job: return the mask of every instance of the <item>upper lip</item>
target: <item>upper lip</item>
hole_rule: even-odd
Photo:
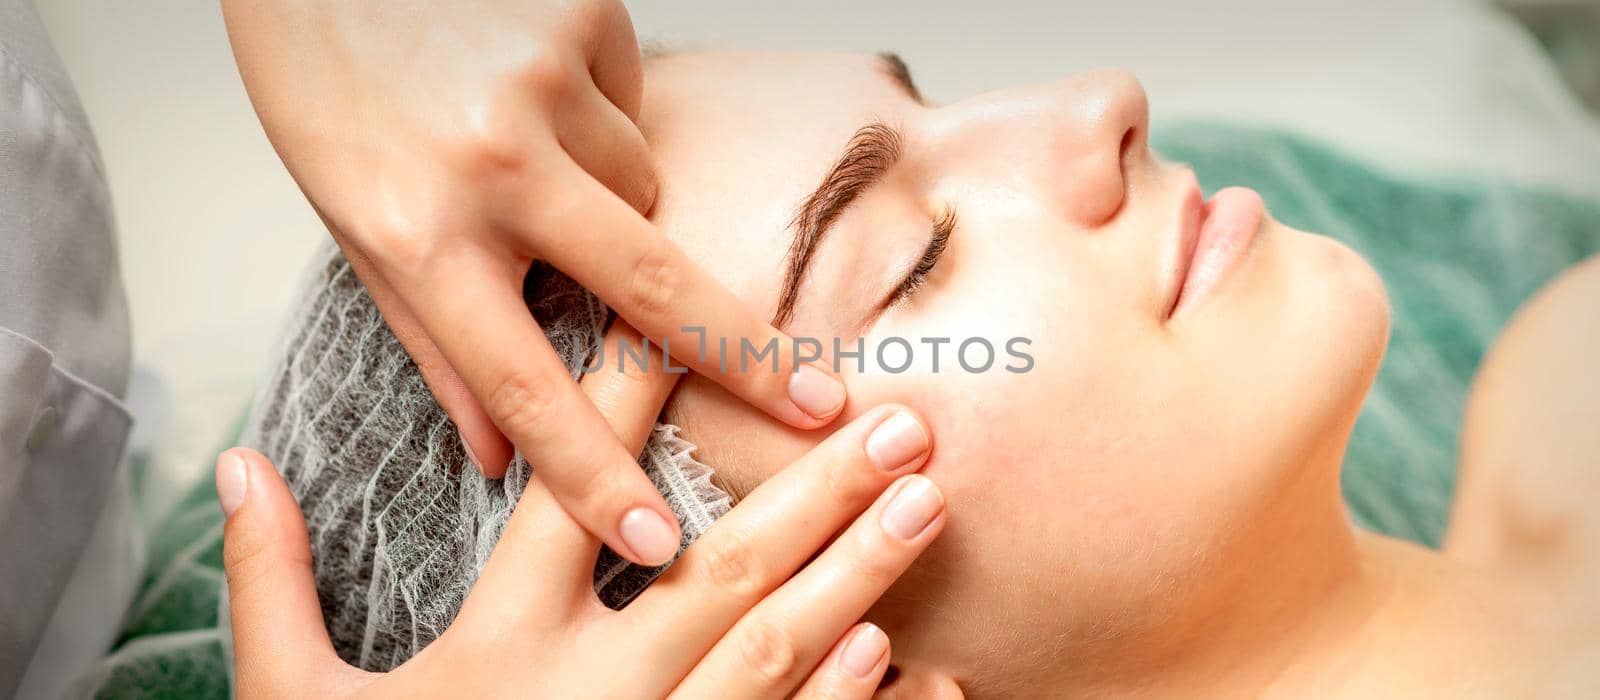
[[[1176,229],[1169,256],[1165,313],[1164,318],[1171,318],[1182,295],[1184,284],[1193,261],[1205,215],[1205,204],[1197,178],[1192,170],[1185,169],[1181,177],[1180,196],[1177,213]]]

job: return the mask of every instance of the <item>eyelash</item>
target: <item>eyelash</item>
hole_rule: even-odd
[[[926,282],[926,278],[935,268],[946,250],[949,239],[956,225],[956,214],[954,210],[947,208],[938,220],[934,222],[929,242],[921,257],[890,296],[885,306],[892,307],[905,302]]]

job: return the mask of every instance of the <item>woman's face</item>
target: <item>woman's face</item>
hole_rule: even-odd
[[[1147,103],[1140,85],[1124,72],[1096,71],[944,105],[925,104],[884,58],[866,55],[691,53],[651,61],[640,122],[657,160],[662,189],[651,217],[686,251],[757,308],[778,315],[795,235],[818,239],[784,328],[849,350],[866,337],[866,371],[853,358],[840,362],[851,400],[839,424],[884,401],[908,404],[929,422],[936,446],[924,472],[941,485],[949,504],[949,529],[871,615],[894,639],[896,659],[922,657],[968,673],[1004,658],[1052,657],[1073,639],[1117,636],[1181,620],[1186,610],[1232,584],[1226,564],[1255,546],[1251,533],[1285,515],[1285,496],[1310,487],[1333,489],[1345,439],[1385,344],[1388,317],[1382,287],[1369,267],[1340,243],[1253,217],[1251,196],[1203,212],[1190,170],[1160,161],[1147,148]],[[670,410],[724,482],[747,491],[826,436],[783,426],[744,405],[701,376],[680,386]],[[897,156],[866,150],[852,186],[813,195],[859,130],[872,125],[858,143],[890,134],[899,141]],[[904,337],[913,347],[911,369],[891,375],[875,362],[878,339]],[[997,356],[988,372],[968,372],[957,362],[958,343],[969,337],[989,338]],[[1200,220],[1239,230],[1218,249],[1203,243],[1190,281],[1182,282]],[[1231,240],[1241,253],[1217,275],[1206,262]],[[1028,372],[1005,349],[1014,337],[1027,338]],[[948,227],[943,254],[929,255],[930,236]],[[901,285],[908,273],[935,256],[919,284]],[[971,347],[968,364],[982,365],[982,347]]]

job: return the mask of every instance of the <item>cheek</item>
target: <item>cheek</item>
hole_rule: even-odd
[[[884,396],[913,405],[934,425],[935,453],[923,471],[946,491],[949,525],[932,550],[922,557],[891,599],[921,601],[909,619],[894,605],[881,606],[879,613],[899,624],[928,630],[919,643],[937,644],[942,632],[974,621],[969,612],[981,609],[981,635],[1038,634],[1041,622],[1070,628],[1083,620],[1109,620],[1138,625],[1139,611],[1161,615],[1162,602],[1180,598],[1175,581],[1199,579],[1217,504],[1202,497],[1218,483],[1222,451],[1193,453],[1186,439],[1205,432],[1202,423],[1169,396],[1171,385],[1140,367],[1158,358],[1149,340],[1113,353],[1066,333],[1040,337],[1035,345],[1036,368],[1027,374],[941,374],[936,381],[912,380],[897,388],[886,378],[855,389],[855,396]]]
[[[977,286],[945,290],[899,324],[883,324],[885,331],[908,336],[952,336],[937,372],[924,363],[915,375],[855,377],[851,401],[900,401],[920,411],[933,427],[935,450],[925,472],[947,492],[951,522],[939,550],[961,562],[941,573],[950,595],[1011,599],[995,613],[1026,615],[1032,601],[1059,595],[1061,575],[1072,575],[1088,588],[1113,594],[1171,568],[1167,552],[1193,550],[1191,533],[1202,532],[1203,509],[1195,505],[1194,490],[1174,487],[1172,477],[1213,479],[1219,466],[1197,460],[1192,436],[1207,432],[1193,395],[1185,396],[1185,368],[1176,364],[1175,347],[1146,320],[1113,301],[1130,298],[1116,289],[1124,279],[1083,266],[1030,270],[1026,266],[1044,262],[1019,261]],[[956,345],[964,337],[985,337],[1004,355],[1004,338],[1027,337],[1033,367],[1022,373],[1004,371],[1005,356],[988,372],[971,373],[959,366]]]
[[[1205,581],[1228,546],[1228,533],[1247,530],[1265,494],[1275,493],[1287,468],[1337,423],[1326,407],[1358,403],[1365,380],[1325,357],[1307,357],[1308,339],[1327,349],[1327,317],[1312,325],[1284,319],[1285,309],[1326,297],[1327,271],[1308,284],[1306,271],[1276,262],[1247,281],[1248,294],[1215,305],[1217,313],[1193,333],[1181,334],[1127,306],[1126,278],[1041,257],[1014,262],[985,280],[946,279],[951,286],[878,331],[904,336],[1029,336],[1034,365],[1028,373],[968,373],[955,364],[947,347],[939,372],[924,363],[908,375],[854,377],[852,402],[897,401],[914,406],[932,423],[936,446],[925,472],[947,492],[951,524],[938,545],[941,589],[955,600],[1004,599],[986,612],[1025,624],[1037,601],[1062,596],[1061,578],[1074,581],[1071,606],[1087,618],[1139,609],[1155,614]],[[1337,250],[1319,250],[1322,262],[1337,261]],[[1351,318],[1370,318],[1365,306]]]

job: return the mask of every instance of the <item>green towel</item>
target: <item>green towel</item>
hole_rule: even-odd
[[[1349,244],[1374,264],[1388,287],[1393,308],[1393,330],[1386,359],[1357,424],[1344,464],[1343,489],[1352,517],[1363,527],[1436,547],[1445,527],[1453,489],[1461,415],[1470,381],[1481,356],[1516,308],[1553,275],[1600,249],[1600,202],[1515,186],[1484,176],[1392,174],[1356,161],[1312,141],[1280,131],[1191,123],[1156,131],[1155,143],[1165,157],[1193,164],[1206,191],[1242,184],[1260,191],[1275,217],[1295,228],[1327,234]],[[208,469],[207,476],[151,534],[150,569],[113,653],[83,676],[81,694],[102,697],[228,697],[227,638],[218,620],[221,586],[221,519]]]

